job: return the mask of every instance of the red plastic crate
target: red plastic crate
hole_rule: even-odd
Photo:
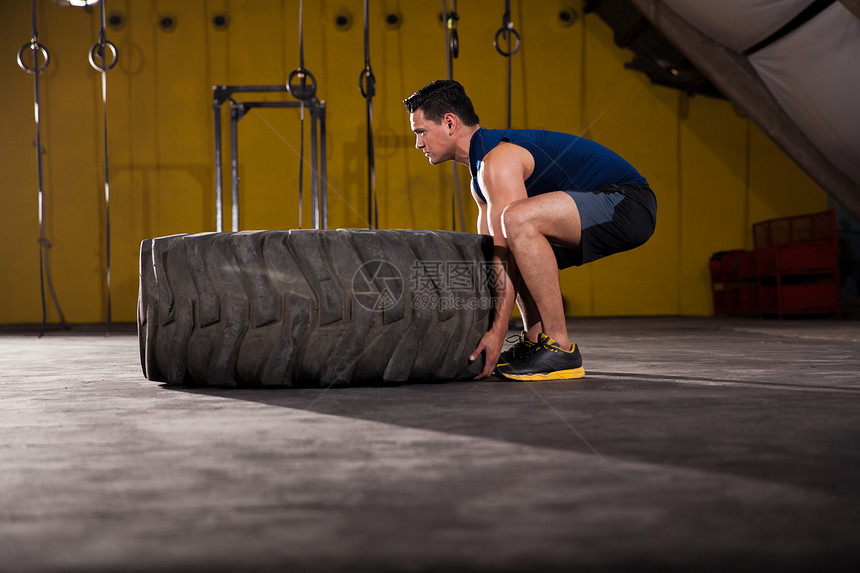
[[[738,265],[740,251],[731,251],[723,254],[720,260],[721,266],[722,280],[730,280],[738,278],[739,274],[739,263]]]
[[[787,273],[797,273],[812,272],[822,270],[835,270],[838,266],[838,256],[831,241],[803,241],[784,245],[779,247],[779,271]]]
[[[767,314],[785,315],[807,313],[833,313],[838,315],[840,311],[839,289],[838,244],[835,209],[822,212],[770,220],[753,224],[754,250],[735,250],[714,255],[709,263],[715,313],[732,315]]]
[[[713,296],[714,314],[726,314],[725,289],[714,289],[713,292]]]
[[[776,264],[777,256],[777,251],[776,247],[761,247],[754,250],[755,251],[757,269],[758,275],[763,275],[776,273],[777,268]]]
[[[740,314],[740,292],[738,288],[728,288],[723,290],[724,314],[735,316]]]
[[[737,260],[738,274],[741,278],[757,276],[757,264],[755,252],[751,250],[737,251]]]
[[[834,208],[826,211],[811,214],[779,218],[760,222],[753,225],[753,235],[755,248],[769,247],[793,242],[811,240],[835,240],[836,234],[836,214]]]
[[[781,314],[831,312],[839,306],[839,294],[838,285],[834,283],[824,283],[820,284],[803,284],[783,285],[781,291]]]
[[[760,286],[758,296],[759,314],[774,314],[778,312],[777,288],[774,286]]]
[[[711,278],[712,283],[717,282],[722,280],[721,269],[721,261],[713,258],[709,260],[709,270]]]
[[[744,315],[757,314],[759,306],[758,303],[758,285],[754,283],[741,285],[738,289],[739,305],[739,312]]]

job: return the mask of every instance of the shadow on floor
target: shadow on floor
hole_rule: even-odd
[[[503,441],[647,463],[676,466],[755,478],[830,492],[856,494],[860,476],[860,454],[854,446],[860,434],[860,422],[856,416],[860,392],[851,389],[794,387],[784,384],[606,372],[594,372],[581,381],[529,383],[513,383],[497,381],[435,383],[394,386],[321,389],[200,389],[166,386],[170,390],[242,400],[336,416],[360,419],[397,426]]]

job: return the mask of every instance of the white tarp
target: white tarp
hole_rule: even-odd
[[[815,147],[860,188],[860,21],[839,2],[835,2],[821,12],[785,36],[751,54],[749,60],[762,81],[782,108]],[[740,53],[773,34],[811,4],[813,0],[723,0],[710,2],[701,0],[664,0],[665,5],[705,35],[736,52]]]
[[[778,30],[806,8],[813,0],[664,0],[664,4],[705,35],[725,46],[740,53],[759,42]]]
[[[860,22],[840,2],[836,2],[814,18],[790,34],[750,56],[749,61],[779,104],[814,145],[838,168],[860,185]]]

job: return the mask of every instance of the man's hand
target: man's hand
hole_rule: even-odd
[[[470,356],[470,361],[476,360],[483,351],[485,360],[483,371],[475,377],[475,380],[483,379],[492,374],[496,367],[504,341],[505,331],[499,333],[495,330],[491,329],[483,335],[475,350]]]

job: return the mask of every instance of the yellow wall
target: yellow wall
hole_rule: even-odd
[[[513,65],[513,127],[545,128],[585,135],[618,151],[646,176],[659,197],[658,228],[652,240],[641,249],[561,273],[569,315],[706,315],[712,313],[706,260],[717,250],[751,247],[750,224],[761,219],[825,209],[826,195],[757,129],[728,103],[650,85],[646,77],[622,67],[633,55],[613,45],[611,30],[594,15],[582,15],[568,28],[557,23],[560,0],[514,2],[513,20],[524,41]],[[108,107],[113,320],[135,320],[139,242],[147,237],[215,230],[212,84],[280,84],[298,64],[298,0],[108,0],[108,13],[123,13],[126,25],[106,32],[119,49],[120,62],[108,75]],[[66,319],[74,324],[106,321],[105,247],[100,76],[87,63],[86,54],[98,35],[98,11],[56,7],[53,0],[38,0],[38,38],[50,49],[52,60],[41,81],[45,189],[51,275]],[[371,3],[372,62],[378,85],[374,106],[380,227],[451,229],[451,166],[431,167],[415,149],[401,100],[429,81],[447,76],[439,2],[376,0]],[[36,159],[34,149],[33,78],[17,67],[14,56],[31,35],[29,1],[0,1],[0,77],[5,103],[0,109],[2,178],[0,182],[0,323],[40,322]],[[318,78],[319,96],[327,102],[330,227],[366,226],[365,102],[358,92],[358,76],[363,67],[362,1],[356,0],[305,2],[305,65]],[[256,110],[240,122],[241,228],[275,229],[297,227],[299,116],[297,110]],[[502,2],[486,0],[459,1],[460,53],[454,72],[472,97],[485,127],[505,126],[506,62],[491,45],[501,20]],[[467,170],[458,167],[468,231],[474,229],[475,210],[469,198]],[[352,12],[353,27],[341,32],[333,23],[340,10]],[[177,29],[167,33],[156,25],[164,12],[176,16]],[[404,20],[397,30],[385,26],[384,14],[397,10]],[[230,15],[227,31],[216,30],[210,21],[218,12]],[[305,170],[304,226],[310,222],[309,177]],[[229,229],[229,191],[225,196],[225,229]],[[49,303],[48,321],[58,320]]]

